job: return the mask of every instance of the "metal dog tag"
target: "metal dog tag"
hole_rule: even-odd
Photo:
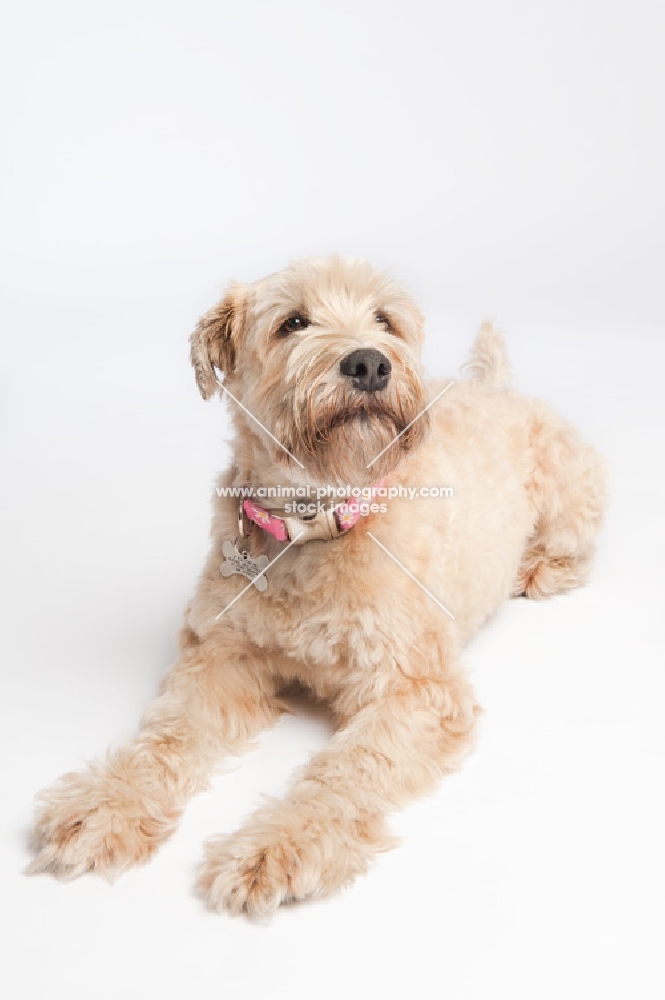
[[[227,577],[234,575],[242,575],[252,581],[257,590],[262,592],[267,589],[268,583],[265,575],[258,575],[270,564],[267,556],[263,554],[252,560],[248,552],[237,550],[237,540],[233,543],[226,539],[222,546],[222,552],[225,557],[225,561],[220,568],[222,576]]]

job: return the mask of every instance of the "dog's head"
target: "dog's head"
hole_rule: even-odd
[[[363,485],[384,477],[422,438],[428,426],[426,413],[409,426],[423,410],[426,400],[419,359],[422,342],[422,316],[413,301],[393,282],[366,263],[335,258],[302,261],[250,285],[233,285],[221,302],[203,316],[191,339],[191,356],[201,394],[208,399],[218,387],[215,368],[225,375],[224,383],[240,403],[302,463],[312,478]],[[238,425],[256,434],[278,463],[288,465],[290,459],[239,407],[235,407]]]

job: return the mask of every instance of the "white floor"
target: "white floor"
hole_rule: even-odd
[[[461,773],[393,821],[404,845],[379,859],[372,873],[338,898],[283,909],[267,927],[208,913],[191,891],[201,843],[210,833],[234,829],[264,793],[279,794],[295,766],[324,744],[331,732],[326,714],[304,703],[189,807],[179,832],[148,867],[129,873],[112,886],[91,876],[69,884],[20,874],[27,861],[31,798],[36,790],[128,735],[174,654],[176,628],[206,549],[208,499],[213,473],[225,461],[223,404],[199,401],[183,350],[191,305],[172,298],[146,317],[136,302],[95,315],[94,375],[86,382],[78,346],[87,334],[88,312],[56,307],[52,343],[35,372],[21,364],[21,351],[35,319],[20,311],[8,318],[16,332],[9,422],[3,435],[5,589],[3,594],[1,750],[4,767],[0,853],[4,996],[21,997],[207,996],[302,997],[442,995],[458,998],[662,997],[665,984],[662,959],[664,878],[663,853],[663,453],[665,342],[658,333],[529,325],[512,318],[510,348],[521,388],[548,398],[572,418],[610,459],[613,477],[611,506],[593,578],[586,589],[546,603],[512,601],[477,638],[466,656],[485,710],[479,747]],[[458,365],[473,329],[433,317],[428,350],[431,371],[441,373]],[[135,346],[146,321],[164,329],[164,350],[142,356]]]

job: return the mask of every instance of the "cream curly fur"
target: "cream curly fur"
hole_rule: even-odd
[[[235,459],[219,484],[376,483],[451,486],[451,499],[390,500],[387,512],[368,515],[343,537],[291,548],[268,573],[268,590],[250,590],[218,618],[247,581],[220,575],[221,543],[237,535],[237,500],[216,496],[210,556],[186,615],[180,655],[133,741],[78,774],[68,774],[41,795],[34,831],[37,854],[31,869],[70,877],[89,871],[111,874],[144,860],[171,834],[188,799],[205,785],[221,754],[238,752],[285,709],[279,694],[288,682],[299,681],[332,706],[338,726],[329,746],[296,775],[286,799],[262,806],[235,834],[208,842],[198,884],[212,907],[267,915],[283,902],[335,891],[366,870],[376,852],[392,845],[384,817],[390,811],[433,788],[442,776],[456,769],[472,745],[478,706],[460,660],[461,647],[483,620],[511,595],[541,598],[581,585],[587,575],[604,504],[604,465],[570,426],[549,408],[508,388],[509,370],[502,337],[489,323],[481,327],[463,377],[417,419],[446,382],[426,381],[421,369],[422,316],[407,294],[364,262],[333,259],[303,261],[250,286],[234,285],[222,302],[203,317],[192,337],[192,358],[200,391],[207,399],[218,387],[216,369],[235,396],[304,464],[304,471],[234,403]],[[358,347],[375,347],[391,361],[389,386],[370,396],[354,389],[338,369],[342,358]],[[274,558],[284,546],[256,527],[250,539],[252,552]],[[306,316],[311,325],[287,336],[279,328],[294,311]],[[454,617],[454,621],[373,540],[378,539]],[[369,470],[365,465],[415,418],[415,422]]]

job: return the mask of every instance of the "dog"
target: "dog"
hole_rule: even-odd
[[[428,382],[422,370],[423,316],[406,291],[365,262],[336,257],[304,260],[250,285],[232,284],[221,301],[203,316],[191,338],[191,358],[202,397],[228,394],[235,427],[234,459],[215,490],[211,551],[182,627],[179,658],[143,718],[136,738],[81,772],[65,775],[39,798],[33,832],[36,855],[30,869],[70,877],[90,871],[111,875],[147,859],[175,829],[188,798],[205,788],[221,754],[238,754],[285,710],[284,688],[298,682],[332,707],[336,730],[328,746],[297,774],[285,799],[267,802],[235,833],[208,841],[197,884],[211,908],[266,917],[283,903],[337,891],[366,870],[376,854],[394,844],[386,825],[386,814],[434,788],[440,778],[456,769],[473,745],[479,708],[460,659],[465,641],[510,596],[542,598],[578,587],[587,577],[605,503],[605,464],[572,427],[544,404],[523,397],[509,386],[510,372],[502,336],[490,323],[482,325],[460,379]],[[325,506],[298,500],[314,489],[335,495]]]

